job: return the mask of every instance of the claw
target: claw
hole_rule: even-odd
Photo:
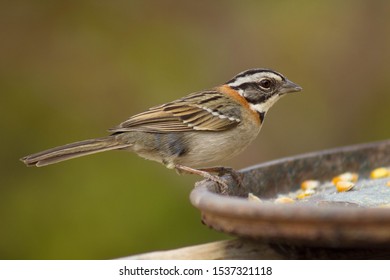
[[[217,167],[205,168],[199,169],[199,170],[207,172],[216,173],[219,175],[217,176],[222,176],[226,174],[229,174],[234,180],[237,183],[238,187],[243,187],[243,175],[232,168],[228,167],[225,167],[219,166]]]
[[[182,165],[176,164],[175,167],[178,172],[184,172],[190,174],[194,174],[199,175],[205,178],[214,182],[218,185],[218,189],[221,194],[228,194],[228,190],[229,188],[225,181],[221,179],[221,176],[227,174],[231,175],[235,182],[237,183],[238,187],[243,187],[243,178],[242,174],[229,167],[216,167],[196,169]],[[216,173],[219,175],[213,175],[209,173]]]
[[[218,190],[220,194],[227,195],[228,193],[228,185],[218,176],[209,175],[211,176],[210,177],[206,179],[208,179],[216,183],[218,187]]]

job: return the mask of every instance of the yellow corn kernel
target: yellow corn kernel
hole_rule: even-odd
[[[390,175],[390,169],[382,167],[378,168],[377,168],[371,171],[370,176],[370,178],[375,179],[389,177]]]
[[[353,182],[353,183],[357,182],[359,175],[357,173],[347,172],[342,174],[341,174],[337,176],[332,179],[332,183],[335,185],[340,181]]]
[[[307,189],[309,190],[302,191],[297,194],[296,198],[298,199],[302,199],[310,196],[314,194],[316,192],[312,189]]]
[[[390,208],[390,204],[383,204],[381,205],[377,206],[380,208]]]
[[[289,197],[281,197],[277,198],[274,202],[274,203],[279,204],[285,204],[294,203],[295,201],[295,200]]]
[[[248,193],[248,201],[254,201],[252,202],[262,203],[262,200],[258,197],[255,195],[251,193]]]
[[[355,183],[348,181],[338,181],[336,184],[336,188],[338,192],[346,192],[351,190],[355,185]]]
[[[320,182],[316,180],[306,180],[301,183],[301,189],[304,190],[314,189],[318,187],[320,184]]]

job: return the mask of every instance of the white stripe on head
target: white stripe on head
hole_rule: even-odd
[[[254,72],[250,70],[249,70],[239,74],[228,83],[229,86],[234,87],[238,87],[243,84],[248,83],[255,83],[260,81],[265,78],[273,79],[277,81],[283,81],[284,78],[279,74],[273,71],[269,70],[259,70],[258,72]],[[245,76],[245,72],[248,72],[247,76],[246,74]]]

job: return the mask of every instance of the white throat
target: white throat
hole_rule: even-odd
[[[281,96],[276,94],[269,98],[264,102],[259,104],[250,104],[250,108],[260,113],[265,113],[275,104],[277,100],[279,100]]]

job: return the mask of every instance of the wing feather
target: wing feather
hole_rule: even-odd
[[[116,133],[131,131],[138,131],[162,133],[179,132],[192,131],[196,130],[201,131],[220,131],[229,129],[236,126],[240,123],[240,117],[239,110],[229,110],[229,108],[237,108],[237,103],[222,93],[217,91],[206,91],[193,94],[178,100],[151,108],[144,112],[136,115],[130,118],[116,127],[109,131]],[[221,98],[223,98],[223,106],[221,106]]]

